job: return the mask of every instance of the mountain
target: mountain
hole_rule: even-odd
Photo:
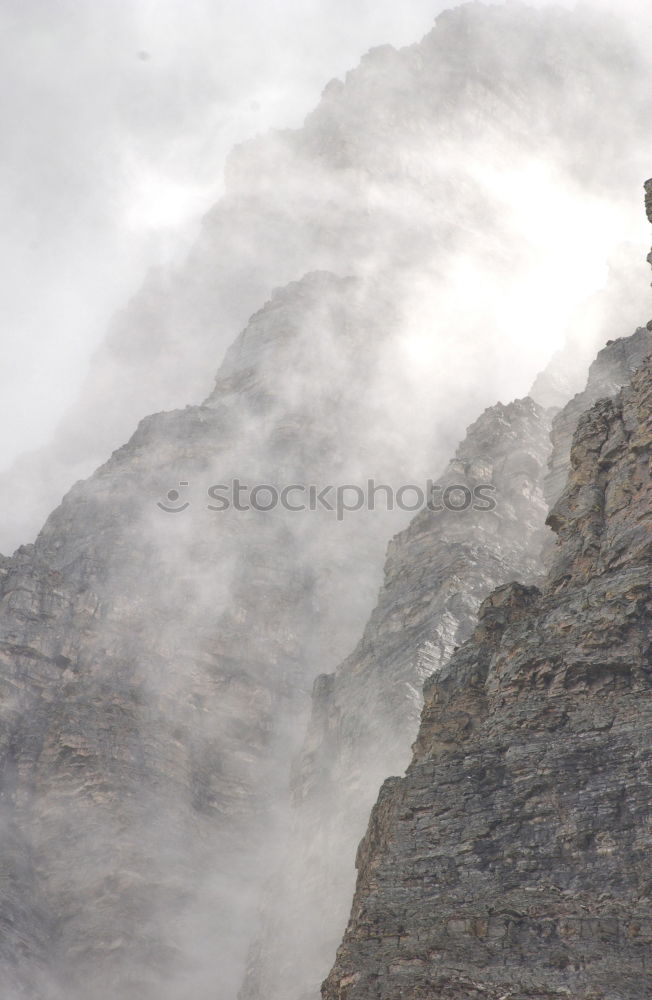
[[[558,315],[550,284],[581,244],[602,262],[614,231],[568,229],[563,240],[550,220],[629,215],[640,177],[633,139],[647,119],[646,65],[608,17],[471,4],[444,15],[423,42],[404,50],[375,49],[343,83],[332,83],[302,129],[256,140],[237,151],[230,162],[227,196],[207,218],[197,246],[182,271],[153,277],[117,323],[97,359],[82,399],[37,474],[27,459],[12,487],[7,533],[68,484],[68,476],[127,440],[57,504],[33,542],[0,559],[0,737],[3,894],[0,968],[7,1000],[180,1000],[226,1000],[261,987],[252,940],[273,957],[304,908],[280,910],[278,940],[257,924],[271,874],[283,900],[305,862],[317,888],[335,867],[338,878],[319,939],[306,918],[303,939],[321,964],[350,894],[346,861],[382,775],[405,763],[420,708],[420,682],[467,636],[484,592],[518,574],[528,586],[542,574],[543,478],[551,392],[558,406],[577,386],[576,364],[598,333],[574,335],[541,380],[541,402],[521,397],[550,350],[540,337]],[[433,469],[444,469],[442,485],[498,488],[493,511],[422,511]],[[312,859],[323,816],[343,857]],[[312,954],[300,977],[310,990],[320,970]],[[37,506],[23,513],[20,492],[27,482]],[[307,743],[302,746],[315,677],[315,705]],[[616,280],[607,296],[614,312],[624,287]],[[298,869],[283,869],[299,836]],[[376,486],[395,503],[369,502]],[[387,572],[383,583],[382,556],[392,535]],[[473,425],[448,466],[463,427]],[[329,795],[341,818],[323,812]]]
[[[90,478],[74,486],[31,545],[3,560],[0,596],[2,757],[6,770],[3,813],[14,834],[5,847],[7,867],[20,873],[11,891],[12,925],[23,944],[18,956],[9,938],[3,961],[22,978],[42,964],[66,997],[176,997],[184,990],[211,997],[218,969],[225,992],[235,993],[242,953],[259,881],[274,857],[274,831],[280,840],[289,762],[303,728],[311,679],[354,644],[378,586],[374,576],[395,514],[378,509],[376,519],[353,512],[339,520],[335,509],[268,509],[270,490],[288,484],[347,484],[374,458],[378,475],[399,470],[407,455],[393,431],[393,415],[370,402],[357,382],[362,354],[369,377],[383,358],[395,313],[375,286],[318,272],[278,292],[251,322],[230,350],[207,403],[146,418],[126,445]],[[239,477],[248,490],[239,500],[221,488]]]

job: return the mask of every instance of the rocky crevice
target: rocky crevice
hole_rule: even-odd
[[[439,478],[433,504],[443,510],[424,510],[389,544],[383,587],[360,643],[334,674],[318,677],[313,692],[312,718],[306,740],[294,769],[292,830],[281,874],[270,884],[262,932],[250,956],[248,972],[240,996],[246,1000],[314,997],[336,946],[352,889],[353,859],[375,794],[386,774],[401,771],[407,764],[407,750],[417,731],[423,683],[469,635],[479,603],[494,586],[516,577],[527,581],[537,576],[547,510],[542,491],[551,428],[548,413],[528,398],[489,408],[472,424],[450,463]],[[442,500],[445,488],[457,484],[472,493],[485,485],[496,509],[486,509],[486,501],[476,501],[465,511],[446,510]],[[454,503],[460,504],[460,491],[451,495]]]

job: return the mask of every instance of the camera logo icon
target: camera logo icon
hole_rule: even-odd
[[[190,505],[189,501],[183,502],[180,491],[175,488],[168,490],[166,496],[167,503],[158,501],[157,506],[166,513],[179,513],[185,511]],[[189,487],[189,481],[180,481],[178,485],[181,487]]]

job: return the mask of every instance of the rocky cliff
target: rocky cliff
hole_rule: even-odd
[[[509,583],[483,601],[474,635],[426,685],[424,710],[412,761],[404,778],[390,778],[383,787],[358,854],[358,881],[350,921],[334,967],[323,988],[324,1000],[392,1000],[396,997],[501,1000],[506,997],[642,1000],[652,989],[649,955],[652,915],[648,872],[652,704],[650,673],[652,495],[650,453],[652,442],[652,362],[649,358],[615,399],[600,399],[580,421],[573,440],[570,480],[547,520],[559,537],[555,559],[542,589]]]

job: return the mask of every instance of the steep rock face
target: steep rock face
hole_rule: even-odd
[[[303,128],[272,133],[237,147],[227,164],[225,196],[206,217],[196,245],[183,266],[169,273],[152,271],[141,292],[115,320],[92,365],[80,397],[45,452],[23,457],[4,478],[3,490],[11,501],[3,515],[0,550],[9,551],[31,537],[74,480],[97,467],[145,414],[202,399],[226,347],[272,290],[318,268],[361,276],[377,274],[414,315],[428,298],[437,303],[437,317],[423,315],[420,331],[447,330],[454,316],[456,336],[422,377],[446,414],[448,381],[442,374],[463,365],[468,389],[478,394],[476,412],[497,398],[511,398],[525,391],[512,374],[528,367],[531,337],[505,333],[533,296],[520,285],[560,255],[556,232],[549,223],[555,216],[567,224],[569,211],[595,210],[596,199],[625,216],[633,211],[629,196],[644,169],[631,155],[649,120],[648,64],[617,22],[597,12],[470,3],[442,14],[422,42],[396,52],[390,45],[372,50],[343,82],[333,80]],[[503,368],[503,382],[481,396],[488,368],[473,347],[480,326],[485,339],[511,352],[513,366]],[[606,225],[595,231],[607,257],[612,249]]]
[[[549,471],[545,483],[546,498],[550,506],[554,505],[565,485],[570,469],[570,454],[572,438],[581,415],[598,399],[612,397],[624,386],[629,384],[633,374],[641,365],[652,349],[652,332],[640,327],[633,335],[613,340],[609,340],[590,367],[586,386],[583,391],[573,396],[553,419],[551,435],[552,449],[549,461]]]
[[[489,409],[474,423],[438,482],[432,505],[442,510],[424,510],[390,543],[380,597],[356,649],[333,674],[319,677],[315,683],[311,725],[293,777],[294,812],[291,835],[281,873],[269,887],[263,931],[250,956],[248,973],[240,995],[243,1000],[301,1000],[315,996],[334,954],[351,896],[354,854],[383,777],[407,766],[407,750],[417,730],[423,682],[471,632],[479,603],[493,587],[516,577],[525,581],[537,576],[546,512],[542,486],[549,446],[549,419],[545,411],[528,398]],[[466,510],[446,510],[444,489],[457,484],[471,491],[488,484],[494,492],[485,491],[496,507],[490,511],[480,494]],[[458,489],[446,498],[461,507],[467,500]]]
[[[404,779],[390,778],[383,787],[358,854],[358,882],[350,921],[334,967],[322,990],[325,1000],[391,1000],[400,997],[493,1000],[511,997],[643,1000],[652,988],[649,954],[652,920],[648,858],[651,777],[652,693],[650,671],[652,524],[652,362],[649,358],[615,399],[600,399],[580,421],[573,442],[570,481],[548,519],[561,543],[542,592],[513,583],[497,590],[482,605],[475,634],[430,682],[413,760]]]
[[[2,965],[32,1000],[52,994],[82,1000],[214,997],[217,980],[224,997],[236,995],[258,886],[274,862],[290,759],[297,748],[312,680],[350,650],[371,607],[385,540],[398,524],[391,513],[353,514],[338,522],[335,511],[211,510],[208,487],[238,478],[246,485],[353,483],[370,467],[389,482],[406,482],[411,457],[391,412],[374,393],[393,354],[386,352],[395,310],[376,285],[317,272],[278,292],[254,318],[233,347],[206,404],[150,417],[93,477],[76,485],[48,520],[37,540],[0,565],[0,758],[3,763],[3,859],[9,879],[2,912],[11,928],[2,945]],[[363,358],[369,382],[366,390],[357,379]],[[156,503],[180,510],[167,514]]]

